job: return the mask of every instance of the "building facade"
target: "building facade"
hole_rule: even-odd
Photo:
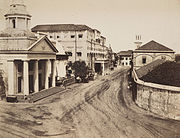
[[[132,58],[132,51],[130,50],[128,51],[119,51],[121,52],[117,53],[118,59],[118,65],[123,66],[131,66]]]
[[[3,78],[5,84],[6,92],[6,96],[22,95],[25,96],[35,92],[39,92],[40,90],[55,86],[56,68],[56,54],[58,51],[56,48],[46,36],[43,36],[39,38],[35,37],[34,33],[31,32],[29,26],[30,28],[31,15],[29,15],[26,9],[26,5],[24,4],[22,0],[13,0],[11,4],[8,12],[5,16],[6,22],[6,29],[0,33],[0,68]]]
[[[51,24],[49,25],[38,25],[32,28],[32,31],[38,34],[40,33],[46,34],[50,40],[55,41],[53,40],[58,41],[63,48],[65,52],[69,55],[69,57],[68,61],[74,62],[80,60],[85,61],[88,66],[96,72],[99,73],[104,73],[108,65],[108,60],[107,55],[108,49],[105,45],[106,41],[106,37],[101,36],[101,34],[98,30],[94,29],[91,28],[85,25],[65,24]]]
[[[136,49],[133,51],[133,66],[136,70],[137,69],[158,59],[161,59],[173,61],[175,60],[175,52],[171,49],[156,42],[152,40],[153,41],[151,41],[147,43],[142,46],[138,46],[140,47]]]

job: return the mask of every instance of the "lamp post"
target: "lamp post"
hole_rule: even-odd
[[[76,63],[76,59],[77,47],[77,33],[75,29],[75,61]]]

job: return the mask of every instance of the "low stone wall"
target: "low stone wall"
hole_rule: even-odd
[[[135,101],[139,107],[150,111],[164,117],[173,119],[180,120],[180,88],[178,87],[169,86],[165,85],[161,85],[152,83],[144,82],[141,80],[139,80],[137,76],[135,71],[133,71],[134,81],[136,82],[137,86],[137,96]]]

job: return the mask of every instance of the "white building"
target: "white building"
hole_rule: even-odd
[[[137,69],[158,59],[161,59],[173,61],[175,60],[175,52],[171,49],[163,45],[152,40],[152,41],[149,42],[141,46],[142,45],[138,45],[137,47],[138,48],[133,51],[133,66],[136,70]]]
[[[101,36],[101,34],[98,30],[94,29],[91,28],[85,25],[65,24],[51,24],[49,25],[38,25],[32,28],[32,31],[36,33],[43,33],[47,34],[48,38],[53,41],[54,40],[58,41],[65,51],[69,56],[68,62],[69,61],[73,62],[76,61],[81,60],[86,62],[86,64],[96,72],[99,73],[104,73],[106,69],[107,67],[108,69],[107,53],[108,51],[106,46],[105,45],[106,41],[106,37]]]
[[[119,51],[121,52],[117,53],[118,59],[118,65],[123,66],[131,66],[132,60],[132,51],[130,50],[128,51]]]
[[[56,54],[58,51],[56,48],[46,36],[43,36],[39,38],[35,37],[35,35],[29,29],[30,25],[31,17],[26,10],[26,6],[24,4],[22,0],[13,0],[9,10],[5,16],[6,22],[6,29],[0,33],[0,68],[5,83],[6,91],[6,96],[19,95],[25,96],[31,93],[38,92],[43,89],[47,89],[55,86],[56,70]]]

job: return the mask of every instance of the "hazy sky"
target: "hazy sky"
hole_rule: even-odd
[[[107,37],[107,45],[111,44],[114,51],[117,52],[121,50],[136,49],[134,42],[136,33],[142,35],[142,40],[144,44],[152,39],[173,49],[178,53],[180,53],[180,0],[25,0],[29,12],[32,16],[32,27],[37,24],[58,23],[70,23],[85,24],[93,28],[100,30],[103,36]],[[7,12],[8,6],[8,0],[0,0],[0,27],[2,28],[4,20],[3,15]]]

